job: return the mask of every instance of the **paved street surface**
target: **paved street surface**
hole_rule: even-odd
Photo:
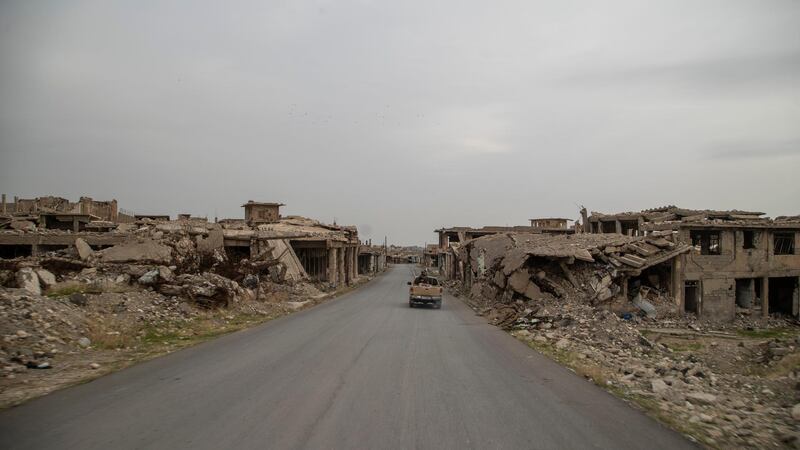
[[[163,449],[288,448],[365,449],[402,448],[635,449],[673,449],[693,447],[685,439],[532,350],[476,316],[457,299],[446,297],[442,310],[408,308],[406,282],[411,278],[411,267],[399,266],[355,292],[315,308],[129,368],[86,384],[67,389],[0,413],[0,449],[105,449],[154,448]]]

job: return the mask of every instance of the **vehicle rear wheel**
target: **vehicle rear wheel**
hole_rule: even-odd
[[[413,302],[409,302],[409,306],[410,308],[414,308],[414,304]]]
[[[442,305],[441,301],[440,301],[436,303],[434,307],[436,308],[434,309],[441,309]]]

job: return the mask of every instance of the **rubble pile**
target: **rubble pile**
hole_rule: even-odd
[[[800,445],[798,426],[800,422],[800,336],[795,325],[779,319],[755,320],[740,316],[734,323],[720,324],[701,323],[689,318],[651,319],[636,314],[627,320],[608,310],[585,303],[564,303],[553,300],[524,310],[509,326],[515,336],[590,378],[596,383],[625,398],[632,400],[675,428],[714,448],[759,448]],[[767,337],[773,333],[747,333],[755,328],[774,331],[779,337]]]
[[[115,238],[115,244],[100,248],[91,246],[81,237],[73,238],[74,246],[0,261],[0,406],[14,404],[118,366],[121,362],[144,357],[179,347],[181,343],[282,315],[321,302],[336,288],[324,283],[311,281],[290,246],[287,236],[306,236],[305,230],[275,230],[267,224],[256,227],[226,226],[199,220],[153,221],[145,219],[136,223],[117,224],[115,230],[103,234],[104,238]],[[63,230],[23,229],[13,227],[1,233],[48,235],[70,235]],[[244,251],[226,251],[225,239],[243,242]]]
[[[501,323],[508,325],[531,304],[537,305],[544,301],[558,299],[585,301],[593,305],[609,305],[612,309],[633,311],[643,309],[655,315],[654,303],[662,306],[661,314],[667,314],[673,309],[664,293],[666,287],[659,276],[642,276],[644,271],[689,250],[688,246],[677,244],[660,235],[641,237],[583,234],[571,235],[523,234],[506,233],[489,236],[469,241],[459,248],[461,260],[467,262],[465,269],[470,285],[470,295],[484,307],[493,309],[503,316]],[[628,293],[630,283],[636,288]]]
[[[450,282],[451,289],[487,320],[601,385],[647,410],[661,420],[712,448],[759,448],[787,446],[800,447],[800,328],[793,317],[738,315],[733,322],[707,322],[677,311],[664,278],[659,276],[658,265],[689,249],[672,241],[667,234],[633,237],[616,234],[548,235],[500,234],[467,241],[458,248],[463,262],[465,284]]]

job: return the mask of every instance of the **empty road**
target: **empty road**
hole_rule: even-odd
[[[406,300],[411,268],[399,265],[363,288],[322,305],[242,332],[235,333],[50,395],[0,413],[0,449],[257,449],[347,449],[419,448],[532,449],[667,449],[694,448],[688,441],[485,322],[458,300],[446,296],[442,310],[409,308]]]

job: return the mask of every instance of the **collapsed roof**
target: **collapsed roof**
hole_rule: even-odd
[[[578,234],[574,235],[520,234],[507,233],[484,237],[470,241],[466,246],[476,249],[485,257],[482,265],[479,261],[471,261],[474,267],[489,267],[503,259],[503,271],[507,276],[524,265],[530,257],[541,257],[563,261],[570,264],[576,260],[588,262],[597,262],[610,264],[622,272],[635,272],[663,262],[690,250],[691,246],[684,244],[677,244],[658,235],[642,236],[637,237],[614,234]],[[470,252],[471,257],[477,253]]]
[[[589,222],[630,221],[640,221],[646,230],[660,230],[675,229],[682,225],[689,224],[693,226],[720,226],[737,227],[744,226],[760,228],[800,226],[800,216],[781,216],[773,220],[768,217],[764,217],[765,213],[759,212],[736,210],[699,210],[680,208],[673,205],[649,209],[636,212],[624,212],[612,214],[607,214],[593,211],[589,218]]]

